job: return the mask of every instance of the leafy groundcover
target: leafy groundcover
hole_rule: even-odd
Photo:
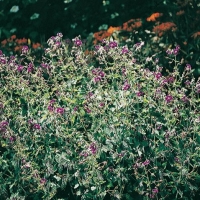
[[[28,46],[23,46],[21,56],[6,56],[0,51],[0,199],[11,200],[34,199],[64,199],[128,199],[199,199],[200,173],[199,167],[200,163],[200,80],[193,78],[193,69],[189,63],[185,65],[175,59],[181,48],[177,45],[172,49],[168,49],[166,54],[171,70],[166,70],[159,61],[159,54],[145,57],[142,50],[144,42],[135,43],[132,47],[122,46],[115,41],[103,40],[100,44],[95,46],[93,52],[88,55],[84,54],[84,45],[79,36],[70,41],[62,40],[62,34],[58,33],[47,41],[49,46],[46,50],[39,65],[34,61],[38,58],[32,56]]]

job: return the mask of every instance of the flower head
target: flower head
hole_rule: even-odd
[[[145,166],[150,164],[150,162],[151,161],[147,160],[143,162],[144,167]]]
[[[25,45],[25,46],[22,47],[22,54],[27,54],[29,50],[29,47]]]
[[[18,65],[17,70],[19,72],[21,72],[22,71],[24,67],[22,65]]]
[[[191,69],[191,65],[190,64],[186,64],[185,70],[188,71],[192,70]]]
[[[127,47],[125,46],[123,46],[122,49],[122,54],[127,54],[129,51]]]
[[[60,107],[59,106],[56,110],[56,112],[60,114],[64,114],[64,108]]]
[[[111,41],[109,44],[110,49],[111,48],[114,48],[118,46],[117,42],[115,41]]]
[[[47,181],[45,178],[41,178],[40,181],[40,182],[43,186]]]
[[[173,97],[171,95],[167,95],[165,98],[166,102],[169,103],[173,100]]]
[[[126,91],[126,90],[130,89],[130,83],[129,85],[127,81],[126,81],[123,86],[122,89]]]
[[[97,147],[95,143],[93,142],[90,146],[89,148],[92,154],[96,154],[97,150]]]
[[[74,44],[77,46],[82,46],[83,43],[82,42],[77,36],[75,39],[73,39]]]
[[[37,130],[41,129],[40,125],[38,124],[34,124],[33,127],[35,129],[39,129]]]

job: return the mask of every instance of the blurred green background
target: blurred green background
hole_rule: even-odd
[[[18,38],[26,38],[33,42],[43,44],[52,36],[58,32],[62,32],[65,38],[73,38],[79,35],[90,42],[89,46],[93,46],[95,38],[94,33],[102,30],[107,31],[110,26],[117,27],[123,27],[124,23],[132,19],[140,19],[143,25],[136,30],[127,31],[121,31],[116,37],[134,38],[134,42],[142,40],[149,44],[145,54],[161,51],[165,52],[168,47],[172,45],[179,44],[182,50],[179,55],[180,59],[184,58],[184,63],[190,63],[195,70],[194,74],[197,78],[200,74],[200,5],[199,0],[0,0],[0,33],[1,49],[6,50],[5,40],[14,35]],[[169,22],[176,25],[175,31],[167,31],[160,33],[152,33],[155,27],[164,23],[163,26],[168,25]],[[159,20],[147,20],[153,13],[163,13]],[[14,44],[8,44],[11,46]]]

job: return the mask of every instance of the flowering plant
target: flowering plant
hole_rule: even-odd
[[[13,56],[7,57],[0,51],[0,92],[1,96],[0,103],[0,163],[0,199],[69,199],[153,199],[168,199],[197,198],[200,184],[199,164],[200,142],[200,111],[199,97],[200,89],[200,80],[194,80],[192,73],[193,69],[189,63],[185,66],[175,59],[180,48],[170,49],[166,52],[173,72],[163,72],[162,63],[159,63],[158,54],[144,59],[142,53],[144,42],[135,43],[132,47],[122,46],[115,41],[103,40],[101,44],[95,46],[93,56],[85,55],[83,42],[79,36],[71,41],[65,41],[60,33],[47,40],[48,46],[39,66],[34,66],[34,57],[30,56],[28,49],[24,47],[20,57]],[[180,68],[184,68],[182,74]]]

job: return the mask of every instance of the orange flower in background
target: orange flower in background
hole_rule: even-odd
[[[10,38],[13,40],[16,39],[16,35],[12,35]]]
[[[16,51],[21,52],[22,48],[22,46],[16,46],[14,49],[15,52],[18,52]]]
[[[161,36],[166,32],[171,30],[172,31],[176,31],[177,29],[177,27],[174,23],[170,22],[166,22],[161,24],[157,26],[156,25],[153,29],[153,33],[154,32],[160,36]]]
[[[40,43],[33,43],[32,46],[33,49],[36,49],[42,46],[41,45]]]
[[[108,33],[112,34],[113,32],[121,30],[121,27],[114,27],[110,26],[107,31]]]
[[[27,43],[28,40],[25,38],[21,39],[16,39],[16,42],[19,44],[23,44]]]
[[[3,47],[6,45],[7,41],[6,39],[2,41],[1,44]]]
[[[132,19],[124,23],[123,24],[123,28],[122,29],[129,32],[133,31],[133,30],[138,28],[142,26],[142,20],[140,19]]]
[[[153,13],[153,14],[145,20],[150,21],[156,21],[157,19],[158,18],[164,15],[162,14],[164,13]]]
[[[198,37],[200,37],[200,31],[195,33],[190,37],[193,37],[195,39]]]
[[[186,12],[184,10],[181,10],[175,14],[178,16],[182,15]]]
[[[96,43],[103,40],[103,39],[108,37],[112,35],[113,34],[106,32],[108,31],[100,31],[95,33],[94,34],[95,41],[94,39],[93,43],[96,44],[98,44]]]

